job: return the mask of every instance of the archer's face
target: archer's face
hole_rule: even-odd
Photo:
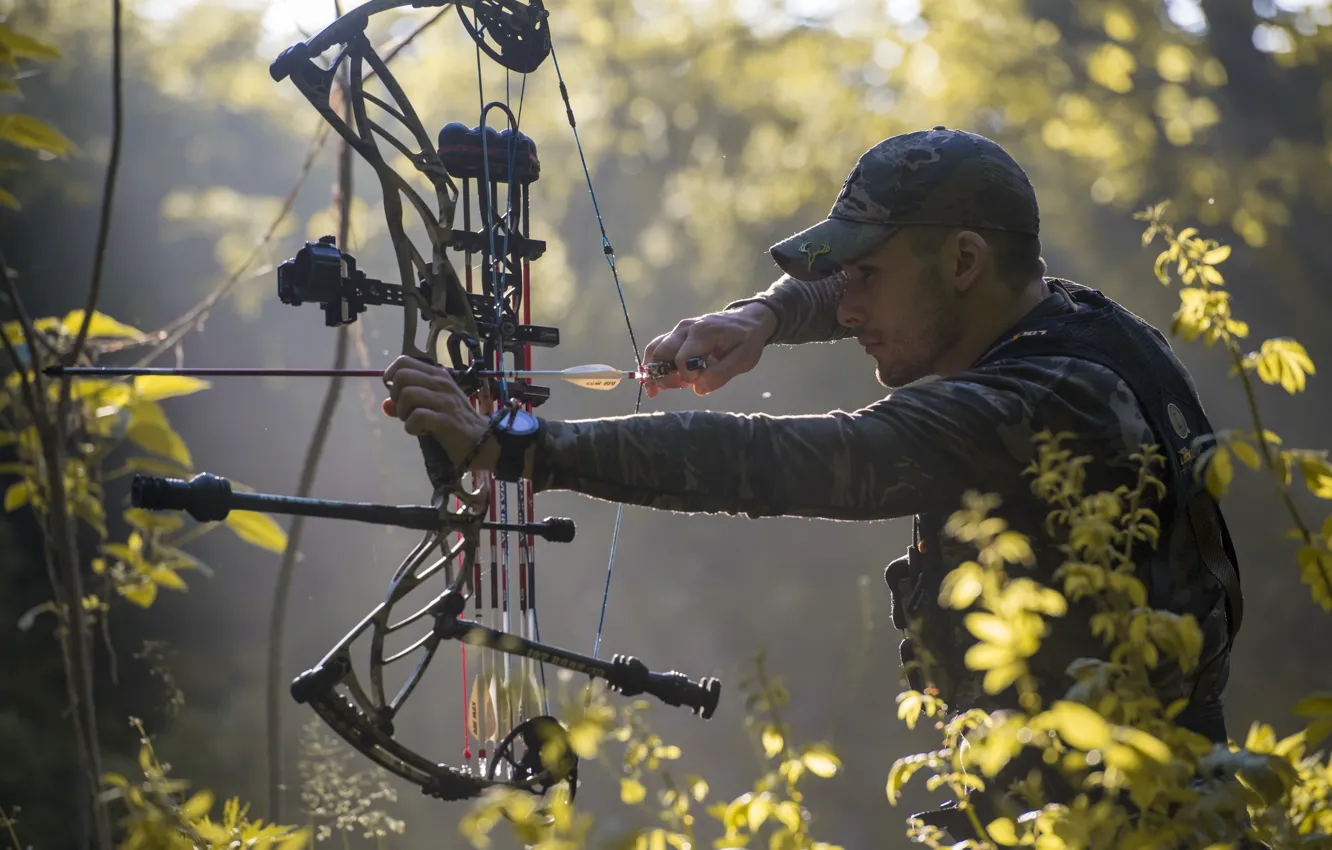
[[[934,373],[939,359],[958,342],[962,332],[961,306],[954,292],[946,286],[938,257],[916,257],[906,232],[899,231],[877,248],[845,267],[846,285],[838,310],[838,322],[851,329],[868,354],[876,363],[876,378],[887,388],[897,387]]]

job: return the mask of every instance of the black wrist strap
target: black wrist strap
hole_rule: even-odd
[[[528,448],[533,445],[544,429],[544,422],[535,433],[524,435],[515,435],[500,427],[492,429],[500,450],[493,475],[498,480],[508,482],[516,482],[522,479]],[[496,417],[501,419],[510,415],[507,411],[501,411]]]

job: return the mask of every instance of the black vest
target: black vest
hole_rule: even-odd
[[[1064,280],[1046,279],[1051,287],[1061,290],[1082,307],[1079,311],[1024,321],[981,356],[974,366],[1033,356],[1069,356],[1094,362],[1116,372],[1134,395],[1168,466],[1159,476],[1168,489],[1165,501],[1156,508],[1161,521],[1161,538],[1150,560],[1149,606],[1174,611],[1176,577],[1168,548],[1172,530],[1181,524],[1192,524],[1199,562],[1225,592],[1224,647],[1205,646],[1200,666],[1185,687],[1191,705],[1176,719],[1179,724],[1215,740],[1226,740],[1219,696],[1228,674],[1229,649],[1242,620],[1242,599],[1237,559],[1219,507],[1206,489],[1196,458],[1213,431],[1185,370],[1158,331],[1099,292]],[[893,595],[893,620],[898,629],[905,629],[908,618],[920,618],[927,636],[931,631],[931,621],[946,621],[951,613],[937,604],[939,588],[947,568],[940,556],[939,538],[947,515],[924,514],[917,516],[909,555],[889,566],[885,576]],[[946,658],[933,658],[948,678],[962,675],[963,646]],[[909,641],[902,641],[902,660],[907,669],[917,654]],[[910,684],[919,689],[924,683],[917,674]]]

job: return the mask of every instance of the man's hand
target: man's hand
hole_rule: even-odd
[[[735,310],[729,310],[680,321],[673,330],[652,340],[645,348],[644,361],[674,361],[679,371],[645,383],[648,398],[654,398],[661,389],[677,389],[692,385],[696,394],[705,395],[722,387],[735,377],[751,370],[758,364],[764,347],[777,327],[776,315],[761,303],[753,302]],[[709,362],[705,371],[691,372],[684,368],[686,361],[694,356],[705,356]]]
[[[390,397],[382,402],[382,411],[389,416],[394,416],[405,422],[405,431],[411,436],[429,436],[439,443],[454,464],[460,464],[488,429],[488,419],[472,408],[468,397],[457,384],[447,369],[407,356],[398,356],[384,372],[384,380],[390,391]],[[476,455],[470,467],[474,470],[492,471],[498,456],[498,444],[492,440]]]

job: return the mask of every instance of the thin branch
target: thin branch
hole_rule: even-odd
[[[30,346],[29,357],[32,368],[31,378],[17,350],[4,333],[0,330],[0,338],[8,355],[13,363],[20,380],[21,392],[35,422],[45,416],[45,409],[37,400],[45,398],[45,383],[41,370],[36,368],[34,340],[36,333],[33,323],[9,274],[9,268],[4,254],[0,251],[0,282],[3,286],[7,296],[14,309],[24,337]]]
[[[291,523],[276,582],[270,618],[267,688],[267,744],[269,821],[283,821],[282,807],[281,684],[285,618],[291,583],[304,529],[304,518],[296,515]],[[302,466],[296,493],[299,498],[310,494],[342,390],[343,376],[335,375],[329,382]],[[338,173],[334,201],[337,207],[337,246],[344,251],[348,241],[353,193],[352,176],[352,147],[343,139],[338,148]],[[348,359],[349,345],[348,327],[344,324],[338,331],[333,370],[344,371]],[[339,85],[344,120],[350,120],[350,95],[345,74]]]
[[[308,147],[306,156],[297,179],[284,199],[279,211],[246,257],[221,284],[184,314],[149,337],[157,341],[149,352],[136,361],[137,365],[146,365],[174,346],[189,332],[203,322],[211,311],[238,283],[252,264],[266,248],[290,213],[303,186],[312,171],[313,166],[329,135],[329,128],[325,126],[317,130]],[[110,345],[102,349],[103,354],[143,343],[137,340]]]
[[[74,666],[68,671],[76,728],[83,726],[81,764],[87,781],[87,802],[91,805],[97,847],[110,850],[112,844],[111,827],[107,810],[98,793],[102,774],[100,746],[95,705],[91,632],[82,603],[82,577],[75,523],[68,512],[64,484],[64,446],[73,379],[68,375],[60,381],[55,420],[43,439],[51,491],[48,512],[48,545],[62,554],[58,561],[64,573],[61,584],[65,592],[64,604],[71,622],[68,661]],[[112,0],[112,139],[105,177],[91,280],[80,327],[68,356],[70,365],[77,363],[87,340],[94,311],[100,298],[123,138],[124,111],[122,54],[123,42],[121,1]]]

